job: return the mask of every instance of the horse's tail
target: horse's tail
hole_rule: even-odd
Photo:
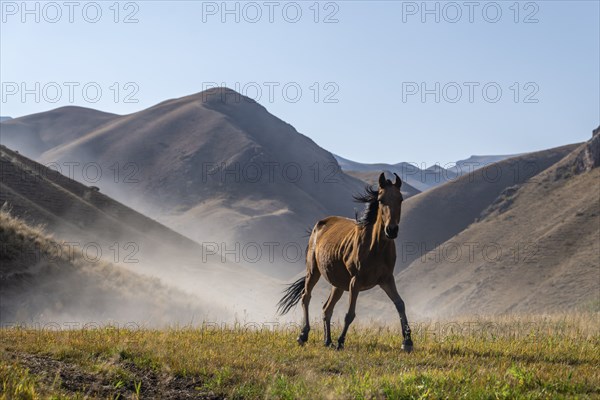
[[[305,277],[302,277],[296,281],[288,286],[284,291],[284,295],[278,303],[277,306],[279,315],[283,315],[290,311],[290,309],[297,305],[300,300],[304,290],[305,286]]]

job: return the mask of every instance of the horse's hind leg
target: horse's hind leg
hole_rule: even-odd
[[[402,349],[407,352],[411,352],[413,348],[413,343],[411,337],[411,330],[409,326],[405,311],[405,306],[404,302],[398,293],[395,282],[394,277],[390,275],[390,277],[380,284],[380,286],[386,293],[395,305],[399,315],[402,329],[403,338],[403,342]]]
[[[330,346],[332,342],[331,337],[330,325],[331,319],[333,312],[335,306],[341,297],[344,291],[342,288],[332,287],[331,292],[326,302],[323,307],[324,334],[324,343],[326,347]]]
[[[297,340],[300,345],[302,345],[309,340],[308,339],[310,329],[309,318],[309,305],[311,297],[311,293],[314,287],[318,281],[321,275],[319,270],[317,267],[315,262],[311,262],[307,269],[307,275],[305,281],[305,288],[301,299],[302,303],[303,311],[303,327],[299,336]]]

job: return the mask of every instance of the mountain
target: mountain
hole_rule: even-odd
[[[490,314],[528,312],[572,312],[585,309],[597,309],[600,305],[600,273],[599,264],[600,242],[600,128],[595,131],[591,140],[573,149],[559,161],[548,168],[506,189],[481,214],[479,220],[416,260],[396,276],[399,289],[410,301],[411,307],[420,315]],[[552,150],[558,156],[562,151]]]
[[[347,173],[356,176],[367,173],[374,174],[386,171],[398,174],[405,183],[420,192],[429,189],[429,186],[422,177],[422,171],[415,165],[411,163],[402,162],[395,164],[378,163],[368,164],[360,163],[346,159],[338,155],[334,155],[342,170]]]
[[[382,163],[368,164],[352,161],[336,155],[334,155],[343,171],[350,175],[360,177],[370,176],[378,172],[385,171],[392,173],[397,173],[404,181],[419,192],[423,192],[447,182],[455,180],[461,176],[469,173],[489,165],[519,155],[498,155],[480,156],[474,155],[464,160],[459,160],[447,169],[437,164],[421,169],[416,163],[402,162],[395,164],[388,164]],[[413,190],[409,190],[410,196],[415,194]]]
[[[84,132],[92,130],[106,123],[117,115],[80,107],[68,106],[53,110],[4,121],[0,126],[0,138],[2,144],[9,148],[19,151],[29,157],[37,160],[43,152],[56,146],[76,140]]]
[[[74,107],[61,108],[44,113],[19,118],[2,124],[2,141],[46,164],[64,166],[74,162],[84,168],[91,165],[102,171],[102,178],[92,184],[100,187],[103,192],[151,216],[200,243],[218,245],[221,251],[228,252],[251,245],[264,255],[259,261],[245,263],[270,275],[289,277],[304,268],[305,233],[319,219],[328,215],[355,216],[352,196],[363,189],[363,182],[343,173],[333,156],[288,124],[272,115],[258,103],[231,90],[223,88],[167,101],[136,113],[120,116]]]
[[[116,242],[128,242],[143,243],[148,247],[139,249],[142,253],[147,252],[150,259],[154,252],[173,247],[179,252],[183,249],[200,253],[201,249],[199,244],[120,203],[101,193],[97,187],[84,185],[50,168],[36,162],[0,144],[0,205],[6,203],[10,208],[12,214],[31,224],[43,225],[56,235],[66,240],[91,241],[106,245]]]
[[[0,122],[8,121],[9,120],[13,118],[6,116],[5,116],[0,116]]]
[[[259,274],[248,268],[231,261],[229,256],[222,255],[217,248],[203,246],[99,192],[97,188],[84,185],[5,147],[0,145],[0,204],[30,227],[43,226],[44,231],[52,234],[55,240],[67,243],[71,251],[81,251],[88,263],[94,265],[115,264],[121,269],[136,273],[124,276],[133,278],[139,274],[152,279],[161,278],[161,283],[174,287],[193,296],[195,300],[194,307],[206,310],[202,317],[215,316],[210,310],[220,310],[216,315],[221,319],[233,319],[235,314],[251,307],[254,316],[261,315],[272,316],[274,312],[273,303],[280,282]],[[27,268],[34,268],[28,259],[20,262]],[[130,283],[121,280],[125,286]]]
[[[415,260],[465,229],[474,222],[480,215],[505,189],[522,183],[559,161],[579,145],[575,144],[523,155],[507,159],[470,172],[444,184],[412,197],[405,201],[403,205],[399,231],[399,239],[396,240],[398,252],[397,271],[404,269]]]

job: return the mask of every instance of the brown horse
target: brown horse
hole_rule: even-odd
[[[342,332],[338,340],[337,349],[343,349],[348,329],[355,317],[355,311],[358,293],[378,285],[382,288],[395,305],[400,317],[403,339],[402,348],[406,351],[411,351],[413,346],[410,329],[405,312],[405,305],[397,291],[393,273],[396,259],[396,252],[394,240],[397,236],[403,198],[400,189],[402,183],[397,174],[394,184],[381,173],[378,190],[368,187],[364,195],[356,196],[355,200],[366,204],[365,210],[360,218],[355,221],[347,218],[332,216],[319,221],[311,231],[306,257],[306,276],[291,284],[278,304],[278,308],[281,315],[286,313],[302,299],[304,325],[297,340],[300,345],[304,344],[308,339],[310,329],[308,312],[311,292],[322,274],[332,286],[332,290],[323,308],[324,334],[325,346],[331,346],[330,323],[334,307],[344,292],[349,291],[350,301]]]

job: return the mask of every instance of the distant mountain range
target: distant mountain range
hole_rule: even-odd
[[[464,160],[459,160],[447,169],[437,164],[421,169],[416,163],[402,162],[394,164],[377,163],[371,164],[352,161],[337,155],[334,155],[340,166],[345,173],[353,176],[371,179],[374,174],[383,171],[389,171],[390,174],[395,173],[399,175],[410,187],[408,190],[411,195],[428,190],[449,181],[453,181],[460,177],[478,169],[509,158],[518,156],[519,154],[513,155],[492,155],[482,156],[474,155]]]

